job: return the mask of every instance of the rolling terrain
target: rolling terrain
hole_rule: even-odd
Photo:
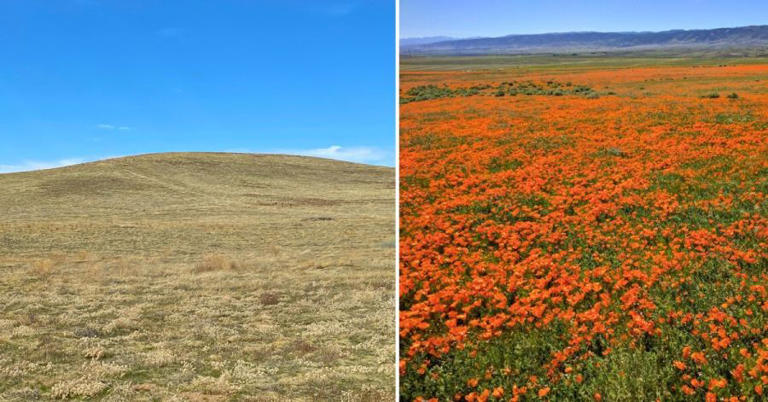
[[[400,73],[400,280],[400,394],[403,400],[506,401],[751,401],[766,400],[768,380],[768,93],[766,60],[750,58],[727,60],[694,57],[677,59],[532,57],[414,57]]]
[[[378,400],[394,397],[394,171],[390,169],[307,157],[239,154],[177,153],[126,157],[52,170],[0,175],[0,343],[0,400],[70,398],[114,400],[313,400],[317,399]]]
[[[657,32],[575,32],[517,35],[509,35],[500,37],[456,39],[437,41],[414,41],[407,38],[401,41],[401,53],[407,55],[466,55],[571,52],[666,50],[724,49],[735,48],[741,49],[758,48],[765,50],[768,46],[768,26],[748,26],[746,27],[688,30],[681,29]]]
[[[405,38],[399,41],[401,47],[424,45],[433,43],[449,41],[459,39],[446,36],[433,36],[429,37],[425,37]]]

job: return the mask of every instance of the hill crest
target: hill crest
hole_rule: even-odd
[[[258,207],[307,207],[345,203],[382,198],[394,189],[394,172],[392,168],[380,167],[313,157],[280,155],[213,153],[160,153],[117,158],[52,169],[0,175],[0,186],[6,190],[0,194],[0,207],[6,211],[6,218],[22,220],[35,216],[51,219],[88,215],[116,215],[131,216],[141,211],[158,211],[189,217],[202,213],[232,213]]]
[[[518,34],[494,37],[451,40],[401,47],[401,53],[405,55],[461,55],[508,54],[563,52],[649,50],[670,49],[693,49],[768,48],[768,25],[728,28],[683,30],[679,29],[655,32],[571,32],[536,34]]]

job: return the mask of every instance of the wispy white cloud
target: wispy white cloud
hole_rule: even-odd
[[[55,168],[73,165],[87,162],[88,160],[81,158],[66,158],[68,159],[63,159],[51,161],[23,161],[17,164],[0,164],[0,173],[6,173],[30,171]]]
[[[106,124],[102,123],[103,124],[98,124],[96,127],[102,130],[106,130],[110,131],[114,130],[125,131],[129,131],[133,128],[126,126],[118,126],[110,124]]]
[[[295,149],[285,149],[257,150],[241,148],[228,150],[225,152],[256,153],[281,154],[292,155],[318,157],[353,162],[386,166],[394,166],[394,153],[380,148],[367,146],[356,146],[346,147],[337,145],[333,145],[325,148]]]
[[[65,158],[47,161],[24,160],[18,163],[12,164],[4,164],[0,163],[0,174],[40,170],[57,168],[86,163],[122,157],[119,155],[110,155],[112,156],[92,157],[79,157]]]
[[[380,163],[385,162],[390,156],[386,151],[373,147],[363,146],[349,147],[345,147],[333,145],[326,148],[322,148],[288,151],[284,153],[299,155],[318,157],[340,160],[363,163]]]

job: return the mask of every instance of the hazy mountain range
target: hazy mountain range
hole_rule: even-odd
[[[423,37],[405,38],[400,40],[400,47],[418,46],[441,42],[460,40],[460,38],[456,38],[445,36],[432,36],[428,37]]]
[[[410,38],[400,40],[402,55],[460,55],[540,53],[559,52],[611,51],[670,49],[713,49],[736,48],[768,48],[768,25],[730,28],[683,30],[673,30],[657,32],[577,32],[517,35],[483,38],[456,39],[439,37],[425,38]]]

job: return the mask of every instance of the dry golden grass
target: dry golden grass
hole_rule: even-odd
[[[194,272],[198,273],[216,271],[229,270],[233,270],[238,268],[238,263],[232,260],[225,256],[221,255],[212,255],[204,256],[202,261],[195,266]]]
[[[50,275],[53,269],[54,265],[54,261],[48,257],[43,259],[37,259],[33,260],[30,264],[32,274],[38,276],[44,277]]]
[[[0,175],[0,303],[0,400],[75,398],[107,400],[325,400],[373,401],[394,399],[394,170],[311,158],[221,154],[160,154],[119,159],[48,171]]]

